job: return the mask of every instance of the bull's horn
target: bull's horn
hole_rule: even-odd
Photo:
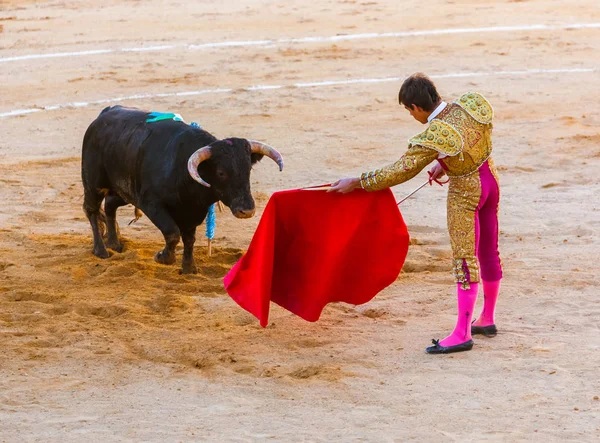
[[[210,146],[206,146],[199,149],[193,153],[190,157],[188,161],[188,171],[192,178],[199,183],[206,187],[210,187],[212,186],[202,179],[198,173],[198,167],[200,163],[210,158],[211,154]]]
[[[281,154],[277,150],[270,146],[261,142],[252,140],[248,140],[251,146],[252,152],[255,153],[262,154],[267,156],[277,163],[279,166],[280,171],[282,171],[284,163]]]

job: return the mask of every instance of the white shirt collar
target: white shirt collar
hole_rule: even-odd
[[[438,114],[442,112],[442,111],[447,105],[447,103],[443,101],[442,101],[434,111],[427,117],[428,123],[435,118]]]

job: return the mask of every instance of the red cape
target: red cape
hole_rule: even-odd
[[[224,278],[225,289],[238,304],[258,318],[264,328],[268,323],[270,300],[308,321],[317,321],[324,307],[331,302],[344,302],[357,305],[370,301],[377,293],[394,282],[400,272],[408,250],[409,235],[392,192],[388,190],[369,193],[359,190],[346,194],[309,190],[290,190],[273,194],[266,207],[248,250]]]

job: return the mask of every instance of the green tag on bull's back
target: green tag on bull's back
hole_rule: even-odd
[[[172,113],[151,112],[153,113],[150,113],[146,121],[146,123],[151,123],[160,121],[167,120],[179,121],[184,122],[184,121],[180,114]]]

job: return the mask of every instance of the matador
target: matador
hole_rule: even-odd
[[[495,113],[488,100],[477,92],[467,92],[451,104],[442,101],[432,81],[424,74],[416,74],[406,79],[400,90],[399,100],[416,120],[429,125],[425,131],[409,139],[407,152],[395,163],[363,174],[359,177],[339,180],[331,186],[330,191],[347,192],[359,187],[369,191],[381,190],[404,182],[414,177],[429,164],[436,161],[436,165],[428,172],[433,179],[445,173],[449,179],[447,203],[447,220],[453,256],[453,271],[457,283],[458,317],[455,329],[452,334],[442,340],[433,340],[433,346],[426,348],[429,354],[442,354],[469,350],[473,348],[472,334],[497,335],[494,313],[502,275],[502,269],[498,249],[498,224],[499,184],[497,170],[492,159],[492,121]],[[471,323],[480,280],[484,291],[484,307],[481,315],[475,322]]]

